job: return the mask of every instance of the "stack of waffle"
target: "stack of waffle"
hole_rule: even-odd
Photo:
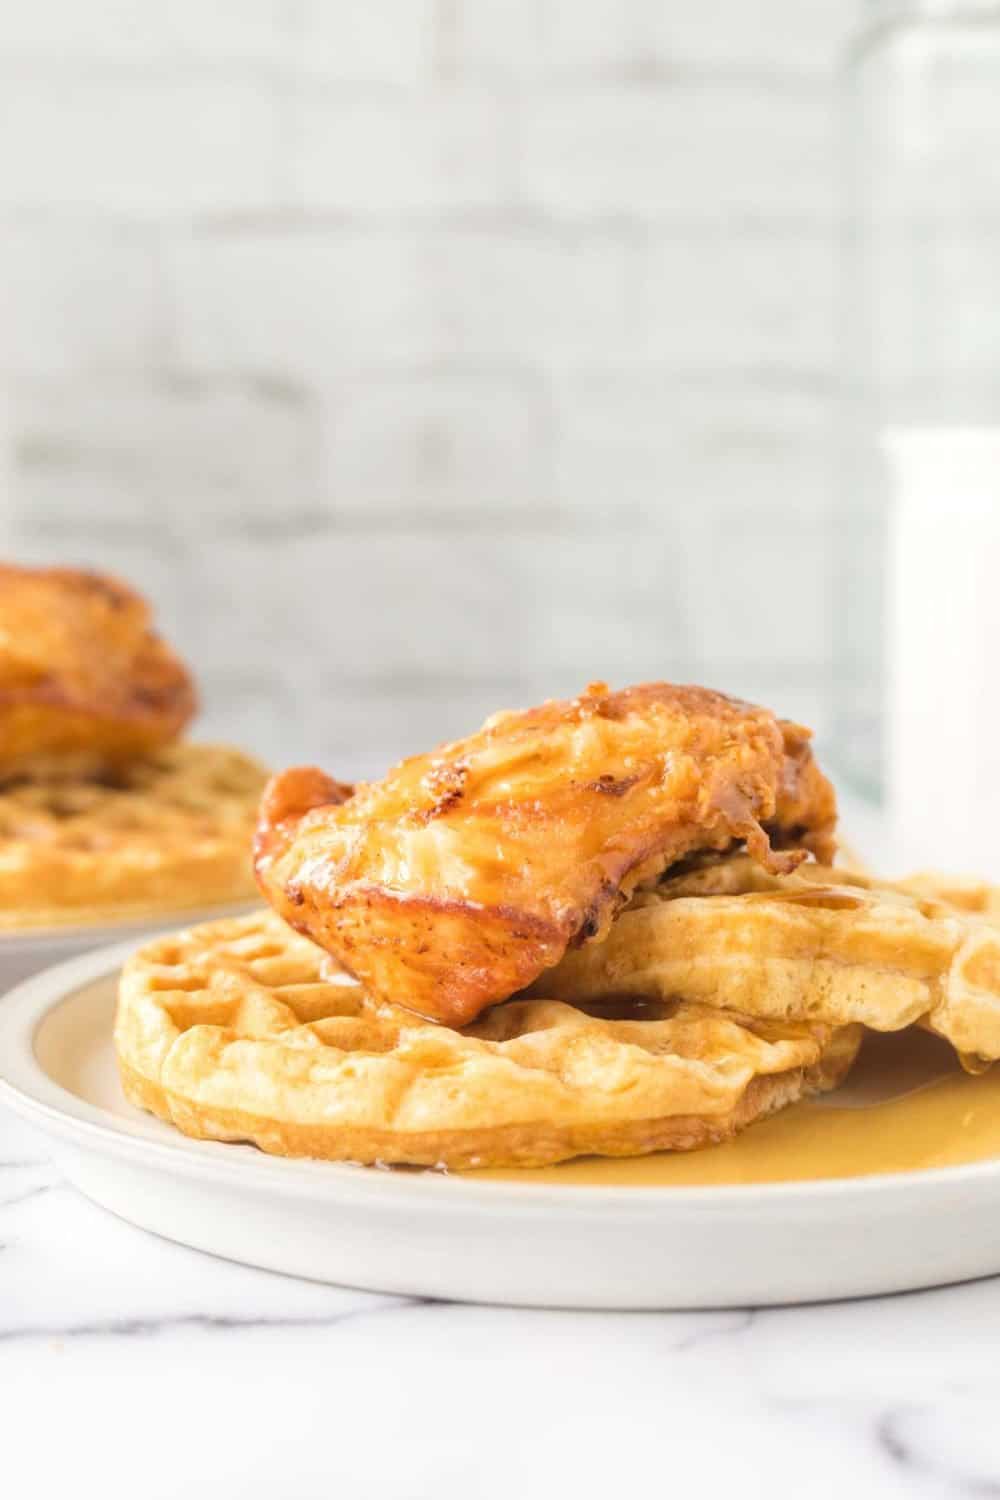
[[[10,932],[90,923],[105,924],[141,915],[240,902],[255,894],[248,848],[265,772],[256,761],[231,747],[182,743],[179,737],[196,709],[196,693],[188,670],[152,628],[146,603],[126,585],[102,575],[61,568],[35,569],[0,564],[0,930]]]
[[[598,683],[574,701],[492,718],[479,734],[401,764],[380,783],[353,788],[303,768],[274,778],[263,800],[256,844],[257,875],[272,911],[192,929],[148,945],[128,963],[122,979],[115,1039],[127,1096],[193,1136],[252,1142],[275,1154],[433,1167],[538,1166],[585,1154],[616,1156],[713,1146],[762,1117],[845,1080],[866,1031],[925,1026],[945,1037],[973,1069],[1000,1057],[1000,940],[990,888],[970,882],[879,882],[831,864],[836,805],[800,727],[716,694],[658,684],[614,694]]]

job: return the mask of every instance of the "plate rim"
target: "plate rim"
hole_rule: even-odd
[[[785,1182],[687,1185],[631,1184],[615,1185],[480,1181],[433,1168],[404,1173],[346,1162],[272,1156],[247,1143],[200,1141],[177,1132],[177,1139],[160,1139],[151,1123],[125,1120],[71,1092],[47,1073],[36,1056],[35,1037],[46,1018],[86,986],[114,978],[136,947],[132,939],[94,949],[55,964],[19,982],[0,997],[0,1100],[32,1125],[76,1147],[102,1148],[106,1156],[153,1159],[157,1166],[239,1187],[317,1198],[350,1195],[368,1198],[391,1194],[394,1207],[409,1198],[427,1208],[488,1207],[550,1212],[554,1205],[574,1211],[598,1207],[645,1214],[665,1208],[702,1212],[740,1208],[750,1213],[783,1206],[820,1206],[843,1200],[878,1198],[884,1208],[919,1192],[987,1186],[1000,1190],[1000,1157],[965,1164],[847,1177]]]
[[[249,913],[263,906],[262,897],[249,897],[241,901],[156,910],[151,909],[113,921],[99,921],[91,923],[71,923],[7,929],[0,927],[0,960],[19,949],[35,950],[49,946],[54,950],[89,941],[107,948],[115,938],[121,941],[161,927],[186,926],[203,921],[220,920]]]

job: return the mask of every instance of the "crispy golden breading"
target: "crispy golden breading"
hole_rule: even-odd
[[[928,895],[834,868],[805,864],[790,875],[770,874],[744,857],[703,866],[638,896],[613,924],[606,940],[571,953],[540,982],[545,994],[586,1002],[623,995],[661,1000],[678,998],[777,1020],[812,1020],[834,1026],[860,1022],[876,1031],[893,1031],[912,1024],[924,1025],[952,1043],[969,1066],[1000,1058],[1000,927],[941,896],[954,886],[938,886]]]
[[[19,781],[0,787],[0,930],[113,921],[157,911],[175,911],[248,900],[256,894],[250,853],[257,806],[267,773],[258,762],[230,747],[184,744],[167,747],[101,781]]]
[[[773,869],[792,869],[810,848],[821,857],[830,854],[836,813],[832,790],[812,759],[806,731],[759,708],[698,688],[653,684],[614,693],[595,683],[579,699],[494,715],[478,734],[398,764],[381,782],[350,789],[311,769],[289,771],[273,780],[264,799],[257,842],[257,876],[268,899],[286,920],[336,956],[376,998],[403,1003],[425,1016],[458,1026],[532,981],[574,944],[599,936],[634,888],[695,851],[725,849],[743,840],[756,860]]]
[[[0,780],[22,775],[71,776],[100,772],[156,750],[176,737],[195,711],[196,697],[190,675],[168,646],[152,631],[147,604],[123,583],[99,574],[63,568],[30,568],[0,563]]]
[[[838,1085],[856,1054],[861,1029],[753,1022],[692,1005],[625,1008],[634,1019],[601,1018],[566,1004],[542,1000],[501,1004],[464,1032],[427,1024],[405,1009],[373,1002],[317,946],[292,932],[273,912],[198,927],[151,942],[126,964],[121,982],[114,1042],[127,1098],[196,1137],[252,1142],[269,1153],[340,1160],[454,1167],[548,1164],[587,1152],[623,1157],[663,1149],[691,1149],[724,1140],[750,1122],[810,1093]]]

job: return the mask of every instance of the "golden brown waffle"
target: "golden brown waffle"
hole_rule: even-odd
[[[252,1142],[270,1153],[364,1162],[433,1166],[542,1165],[585,1153],[624,1156],[664,1149],[691,1149],[723,1140],[752,1121],[844,1078],[857,1049],[861,1029],[762,1023],[688,1004],[614,1007],[603,1016],[550,1000],[503,1002],[462,1032],[429,1023],[395,1006],[374,1003],[312,942],[293,933],[275,914],[264,912],[194,928],[150,943],[124,967],[114,1039],[127,1098],[196,1137]]]
[[[743,856],[701,865],[638,895],[613,925],[606,941],[579,947],[537,982],[546,994],[586,1001],[623,995],[662,1000],[676,997],[775,1020],[816,1020],[832,1026],[859,1022],[875,1030],[893,1031],[918,1022],[950,1040],[968,1064],[1000,1058],[1000,927],[958,905],[955,885],[919,881],[892,885],[835,868],[806,864],[790,875],[771,875]]]
[[[252,899],[255,893],[250,854],[256,807],[266,776],[264,768],[243,753],[225,746],[178,744],[121,769],[112,780],[50,782],[26,780],[0,787],[0,930],[115,921],[150,912],[180,910]]]
[[[935,872],[922,872],[893,883],[901,890],[917,897],[939,900],[962,911],[987,918],[992,921],[1000,921],[1000,891],[996,886],[975,877],[950,876]]]

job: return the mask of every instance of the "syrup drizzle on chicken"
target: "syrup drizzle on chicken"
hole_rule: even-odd
[[[351,788],[310,767],[290,770],[273,779],[264,797],[256,847],[257,881],[285,920],[336,956],[374,995],[455,1027],[526,986],[576,944],[600,937],[635,889],[690,855],[744,844],[754,859],[773,871],[789,871],[811,852],[824,860],[832,855],[836,809],[832,789],[812,759],[808,731],[761,708],[700,688],[654,683],[615,692],[597,682],[575,699],[492,716],[478,733],[397,765],[382,781]]]

